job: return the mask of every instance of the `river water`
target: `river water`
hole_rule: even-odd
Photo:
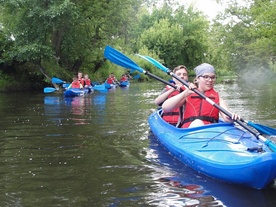
[[[41,93],[22,93],[0,94],[0,145],[1,149],[0,164],[0,206],[26,207],[31,206],[98,206],[116,207],[135,206],[213,206],[272,207],[276,206],[276,186],[272,185],[262,191],[225,183],[205,176],[194,171],[176,160],[161,147],[149,130],[147,119],[153,109],[157,107],[152,103],[164,85],[155,83],[131,83],[131,87],[126,89],[118,88],[103,94],[97,91],[90,95],[83,97],[65,98],[62,93],[45,94]],[[276,90],[275,83],[268,83],[260,87],[246,87],[237,83],[231,84],[217,85],[216,89],[220,91],[222,96],[229,104],[232,111],[239,113],[246,119],[276,128]]]

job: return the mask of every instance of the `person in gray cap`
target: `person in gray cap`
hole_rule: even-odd
[[[232,117],[228,117],[228,116],[221,112],[215,107],[199,96],[191,90],[185,90],[177,95],[171,98],[166,100],[162,105],[162,109],[168,111],[172,110],[181,106],[185,104],[185,109],[183,117],[183,121],[181,124],[181,128],[186,128],[200,126],[213,123],[217,123],[219,119],[220,114],[225,122],[232,122],[236,119],[240,119],[238,115],[232,112]],[[216,80],[215,69],[213,66],[207,63],[204,63],[194,68],[196,75],[195,82],[197,86],[197,90],[203,94],[217,104],[228,111],[230,111],[225,101],[221,98],[219,94],[214,88],[215,80]]]

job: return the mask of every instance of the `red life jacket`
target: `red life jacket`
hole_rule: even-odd
[[[91,80],[89,79],[84,79],[84,85],[91,86]]]
[[[219,118],[219,110],[215,107],[213,106],[204,99],[199,96],[196,94],[190,94],[186,99],[185,105],[186,104],[181,128],[186,128],[190,126],[191,122],[195,120],[195,119],[199,119],[203,121],[205,123],[203,124],[217,123]],[[204,95],[206,96],[217,104],[219,105],[219,94],[213,89],[206,91]]]
[[[119,80],[122,81],[127,81],[129,79],[127,77],[123,77]]]
[[[113,84],[114,82],[113,83],[113,78],[107,78],[106,82],[109,84]]]
[[[163,111],[162,116],[163,119],[167,122],[173,125],[176,125],[178,122],[180,114],[180,109],[182,112],[181,108],[176,108],[171,111]],[[177,90],[173,91],[168,97],[168,99],[174,96],[179,94],[180,92]],[[171,88],[168,86],[166,86],[166,90],[168,90]],[[183,87],[181,87],[182,90],[186,90],[185,89],[184,85]]]
[[[85,82],[84,78],[80,78],[82,79],[79,79],[79,81],[84,87],[85,83],[84,85]]]
[[[72,88],[81,88],[81,84],[78,80],[78,82],[72,82],[71,87]]]

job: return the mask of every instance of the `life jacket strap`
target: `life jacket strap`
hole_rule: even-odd
[[[218,119],[217,121],[215,118],[208,116],[194,116],[190,117],[186,119],[185,119],[181,122],[181,126],[186,123],[191,122],[197,119],[199,119],[203,121],[207,121],[213,123],[218,123]]]

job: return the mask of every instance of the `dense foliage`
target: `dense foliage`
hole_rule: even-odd
[[[92,79],[103,80],[111,71],[118,75],[125,71],[103,59],[103,51],[105,46],[110,45],[123,52],[147,70],[156,73],[156,69],[133,55],[137,53],[148,55],[163,62],[166,66],[172,68],[180,64],[192,68],[203,62],[209,62],[215,66],[220,74],[230,74],[243,69],[247,71],[258,69],[264,69],[270,71],[275,71],[276,50],[275,31],[276,33],[275,18],[276,0],[245,0],[243,5],[237,4],[236,0],[229,0],[227,9],[218,16],[214,22],[210,22],[205,16],[191,5],[180,5],[172,0],[164,0],[162,5],[158,0],[107,0],[101,1],[91,0],[0,0],[1,5],[0,12],[0,87],[9,88],[9,84],[15,87],[13,80],[17,80],[17,85],[22,88],[22,84],[32,83],[49,82],[51,76],[56,76],[68,80],[79,71],[87,72]]]

